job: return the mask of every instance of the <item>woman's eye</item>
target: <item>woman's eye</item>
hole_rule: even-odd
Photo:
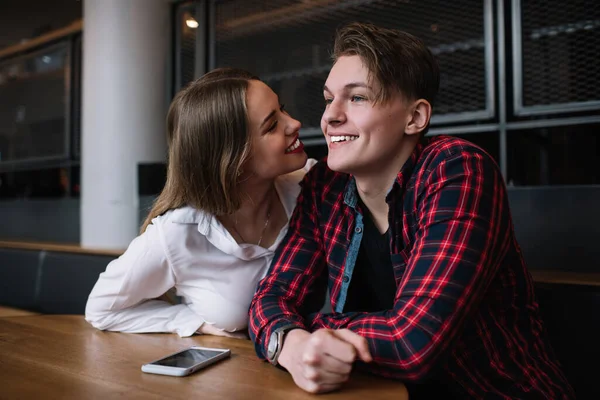
[[[325,98],[325,104],[328,105],[332,103],[333,99],[329,98]]]
[[[280,107],[280,112],[287,114],[289,113],[285,110],[285,104],[281,104]]]
[[[272,131],[277,127],[278,121],[274,121],[274,122],[270,127],[267,132],[271,132]]]

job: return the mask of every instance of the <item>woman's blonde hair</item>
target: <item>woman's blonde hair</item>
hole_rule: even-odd
[[[239,209],[241,202],[241,194],[238,189],[239,178],[244,164],[251,152],[251,144],[247,121],[246,95],[250,80],[259,79],[245,70],[230,68],[221,68],[212,71],[189,84],[176,95],[172,102],[167,115],[168,162],[166,183],[140,229],[142,234],[154,218],[170,210],[187,205],[214,215],[230,214]]]

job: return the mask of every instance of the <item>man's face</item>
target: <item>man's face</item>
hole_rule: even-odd
[[[342,56],[336,62],[330,72],[324,87],[324,95],[326,106],[321,122],[321,127],[326,139],[329,151],[328,166],[333,170],[357,175],[364,171],[370,173],[388,164],[399,152],[404,136],[404,129],[411,116],[407,104],[398,91],[384,103],[374,104],[374,97],[380,88],[379,83],[369,79],[369,71],[363,64],[359,56]]]

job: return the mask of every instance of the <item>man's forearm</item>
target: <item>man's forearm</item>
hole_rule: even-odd
[[[258,356],[263,359],[266,359],[269,337],[276,329],[286,325],[294,325],[301,329],[305,329],[305,325],[300,316],[288,316],[283,312],[268,315],[255,309],[253,309],[250,316],[249,327],[249,332],[250,338],[255,344],[255,348]],[[274,311],[272,306],[267,305],[264,309]]]
[[[372,372],[381,375],[409,381],[421,379],[428,374],[431,369],[454,335],[435,335],[442,328],[441,317],[432,315],[422,315],[418,323],[402,315],[414,315],[414,309],[409,310],[401,306],[397,310],[389,310],[371,313],[345,313],[319,314],[313,315],[311,319],[306,321],[307,326],[310,331],[321,329],[331,329],[336,330],[347,329],[358,334],[366,339],[375,361],[366,367]],[[423,308],[423,304],[415,304],[415,308]],[[422,298],[420,302],[426,302],[430,300]],[[434,335],[439,339],[434,340]],[[410,346],[405,345],[410,342]]]

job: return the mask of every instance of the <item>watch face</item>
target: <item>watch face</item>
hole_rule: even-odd
[[[268,345],[268,349],[267,359],[272,360],[276,353],[278,345],[278,341],[277,334],[276,332],[273,332],[270,337]]]

